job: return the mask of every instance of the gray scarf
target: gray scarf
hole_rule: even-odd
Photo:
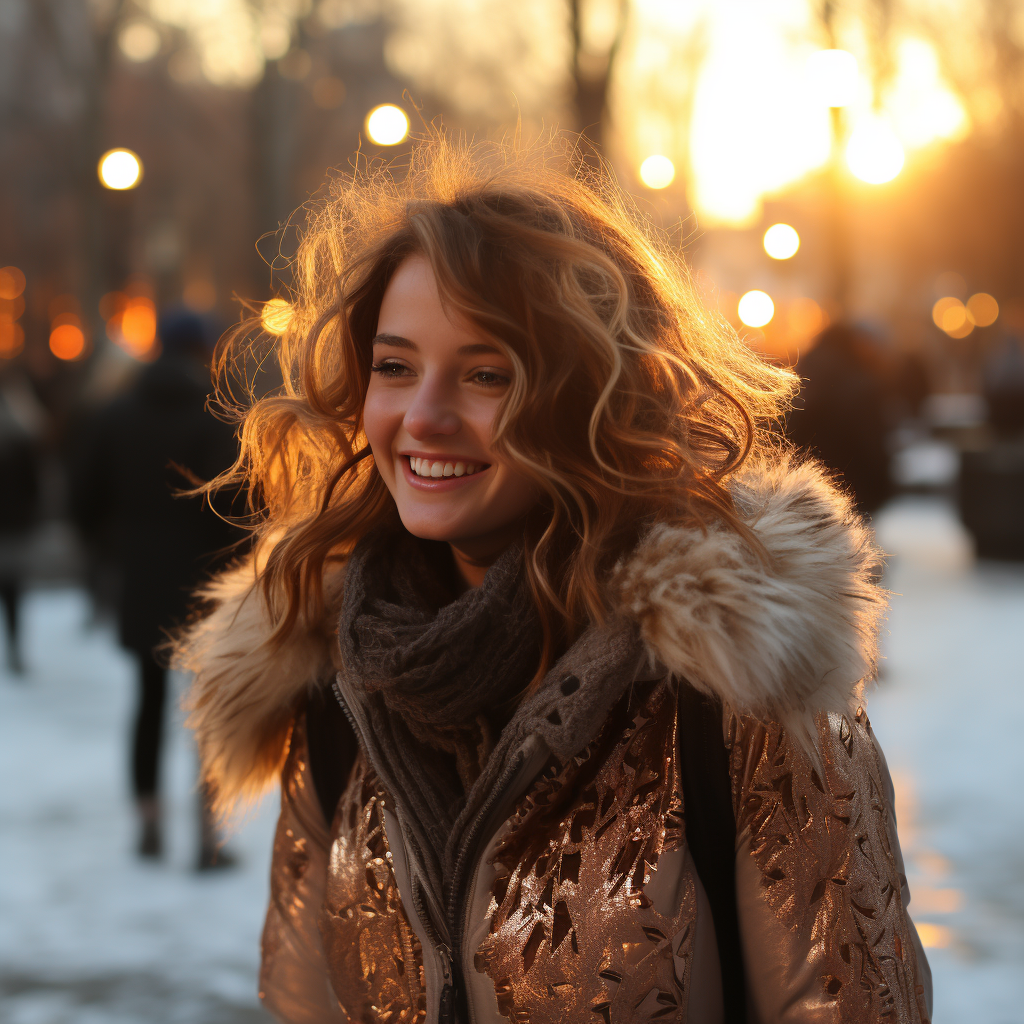
[[[342,662],[362,718],[368,723],[375,763],[387,765],[386,787],[402,795],[403,809],[416,820],[417,830],[426,838],[434,868],[439,870],[441,855],[469,791],[487,761],[501,726],[538,667],[542,631],[525,583],[520,549],[510,547],[489,570],[482,585],[456,597],[454,571],[448,545],[418,540],[403,530],[374,533],[358,545],[347,568],[339,633]]]

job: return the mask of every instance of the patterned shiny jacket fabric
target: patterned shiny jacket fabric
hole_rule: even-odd
[[[875,583],[876,553],[848,506],[812,465],[759,467],[734,482],[734,499],[767,551],[757,556],[732,532],[654,529],[611,580],[620,628],[636,636],[644,652],[627,678],[608,679],[582,665],[555,673],[527,711],[533,716],[467,825],[466,861],[454,927],[437,903],[403,825],[402,794],[387,794],[361,744],[330,821],[323,811],[310,767],[305,708],[310,688],[331,685],[329,627],[265,654],[257,642],[269,625],[246,566],[217,582],[210,595],[219,605],[181,647],[180,661],[196,672],[192,717],[208,772],[227,800],[281,772],[282,804],[273,857],[271,901],[264,932],[261,996],[281,1021],[431,1022],[603,1024],[660,1020],[712,1024],[724,1021],[722,970],[709,901],[687,842],[678,690],[684,680],[713,697],[719,707],[736,830],[734,875],[748,1020],[762,1022],[928,1021],[931,995],[929,968],[910,917],[889,775],[864,710],[861,683],[871,675],[881,598]],[[578,709],[603,708],[590,729],[566,728]]]

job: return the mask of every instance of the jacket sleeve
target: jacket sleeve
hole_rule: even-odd
[[[295,721],[281,781],[281,812],[275,836],[271,872],[271,896],[263,932],[259,995],[266,1008],[279,1020],[288,1024],[335,1024],[349,1020],[331,990],[318,923],[326,885],[329,851],[329,834],[310,773],[307,750],[304,714]]]
[[[815,760],[777,724],[726,713],[726,727],[737,829],[737,905],[752,1019],[763,1024],[867,1024],[885,1019],[897,1024],[928,1024],[931,1005],[931,972],[907,908],[910,898],[896,832],[893,789],[886,764],[863,709],[854,718],[834,713],[817,716],[820,756]]]

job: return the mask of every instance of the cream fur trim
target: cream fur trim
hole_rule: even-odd
[[[174,666],[195,676],[184,706],[190,712],[187,724],[195,731],[204,780],[212,785],[219,809],[225,810],[240,798],[256,798],[277,775],[287,753],[287,743],[294,712],[303,696],[330,672],[332,661],[333,608],[338,604],[343,570],[336,568],[324,577],[329,622],[313,628],[302,622],[280,646],[268,642],[274,626],[261,589],[257,585],[256,563],[252,557],[213,579],[197,596],[215,604],[212,612],[186,630],[175,643]]]
[[[705,531],[657,526],[617,569],[613,581],[623,613],[638,622],[651,654],[672,671],[741,712],[777,718],[805,741],[813,744],[815,712],[853,710],[862,700],[862,683],[876,673],[878,627],[885,608],[884,594],[876,583],[881,557],[847,497],[836,490],[819,464],[784,462],[746,467],[730,484],[737,510],[765,548],[767,559],[760,558],[736,532],[717,526]]]
[[[729,482],[738,511],[765,548],[767,559],[755,554],[741,536],[721,526],[702,530],[657,526],[615,570],[611,590],[622,614],[638,622],[651,655],[665,667],[740,711],[778,719],[811,744],[816,733],[811,720],[818,710],[852,710],[861,700],[862,682],[875,674],[878,626],[886,603],[876,580],[880,559],[866,528],[818,465],[783,461],[746,467]],[[240,797],[257,795],[276,776],[285,755],[291,721],[306,692],[333,676],[335,612],[340,603],[343,567],[335,567],[325,579],[326,621],[312,628],[301,623],[281,645],[267,643],[273,623],[256,583],[256,565],[251,559],[214,579],[200,595],[215,604],[213,612],[186,631],[177,644],[175,665],[195,674],[188,704],[207,781],[212,783],[224,808]]]

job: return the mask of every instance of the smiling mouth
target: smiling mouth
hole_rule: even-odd
[[[438,479],[436,478],[470,476],[488,468],[488,464],[460,460],[458,461],[434,460],[424,458],[407,456],[411,470],[417,477]]]

